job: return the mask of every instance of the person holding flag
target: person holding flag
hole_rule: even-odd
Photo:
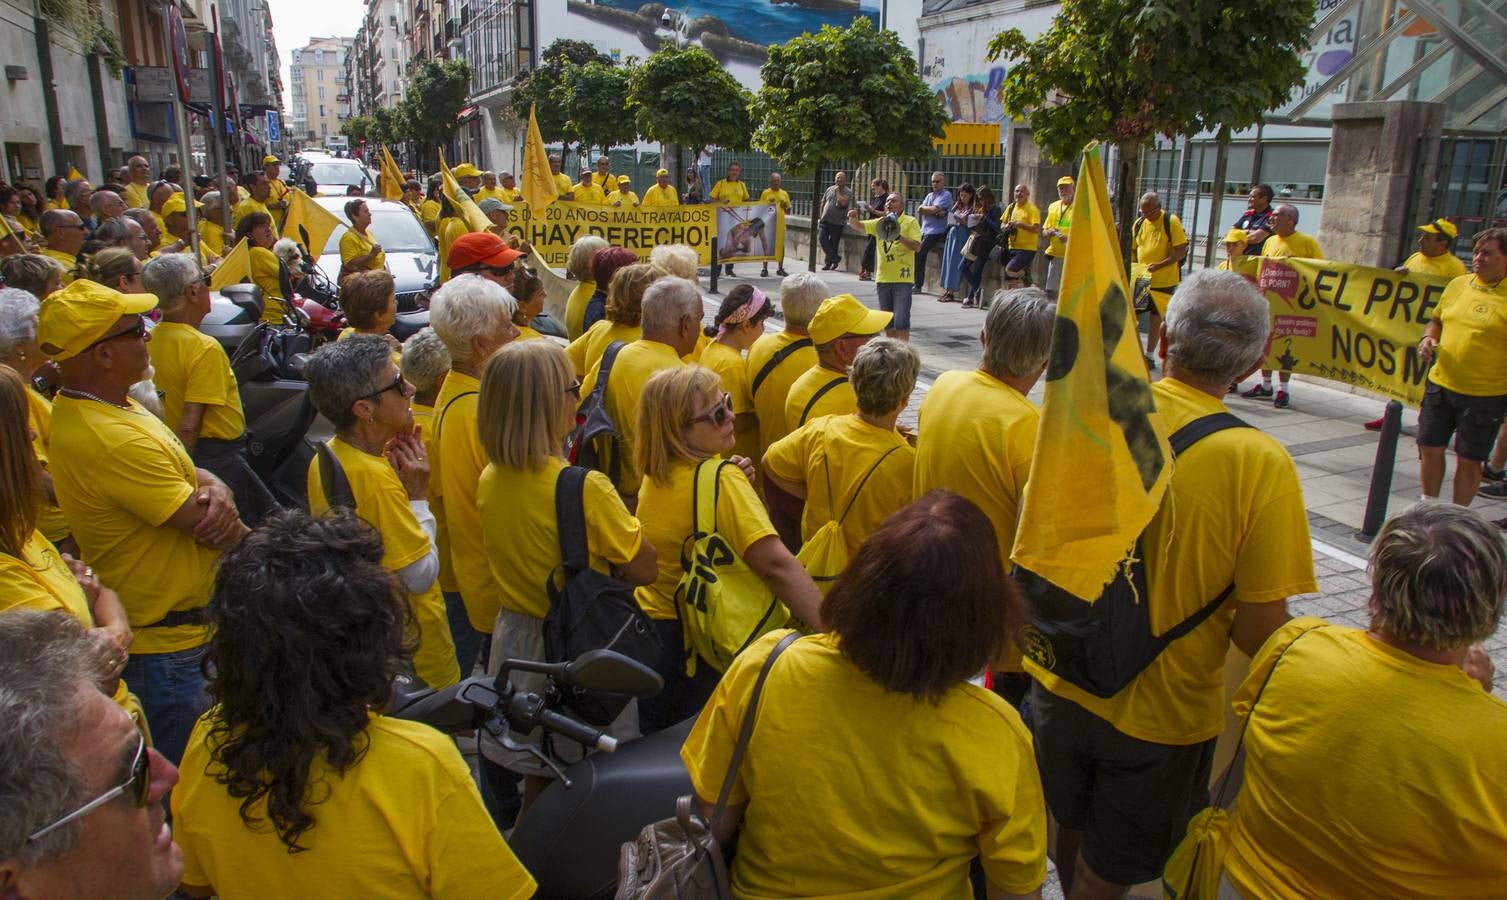
[[[545,207],[559,199],[569,199],[570,185],[568,179],[559,173],[560,161],[558,156],[546,152],[533,107],[531,105],[527,129],[520,194],[535,216],[542,215]]]
[[[1215,740],[1224,728],[1224,663],[1231,643],[1250,655],[1287,619],[1286,597],[1316,591],[1307,517],[1295,466],[1279,442],[1228,415],[1222,401],[1229,384],[1257,371],[1269,348],[1270,322],[1266,301],[1245,278],[1230,272],[1203,270],[1184,280],[1170,299],[1160,331],[1166,376],[1153,387],[1141,355],[1098,144],[1088,146],[1079,176],[1034,460],[1023,501],[1012,560],[1034,610],[1022,640],[1035,724],[1035,748],[1048,807],[1060,824],[1055,857],[1065,893],[1076,898],[1123,897],[1129,886],[1157,879],[1194,813],[1207,805]],[[1099,624],[1109,614],[1132,617],[1115,639],[1114,667],[1107,667],[1104,645],[1062,626]],[[1094,472],[1101,482],[1085,494],[1083,472]]]

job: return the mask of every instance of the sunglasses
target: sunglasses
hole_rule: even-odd
[[[719,428],[727,424],[733,417],[730,393],[723,393],[718,404],[705,414],[692,418],[688,423],[692,424],[705,421]]]
[[[150,758],[144,737],[138,736],[138,746],[127,780],[100,795],[76,810],[28,836],[28,843],[34,842],[48,834],[86,815],[97,808],[129,791],[135,807],[139,809],[147,806],[151,787]]]
[[[91,344],[91,348],[100,344],[111,341],[130,335],[137,339],[144,337],[147,332],[147,323],[144,317],[138,316],[136,324],[124,330],[102,337]]]
[[[396,391],[400,396],[404,394],[405,381],[400,371],[395,377],[392,383],[378,389],[370,393],[356,398],[359,400],[380,400],[381,395],[389,391]]]
[[[579,379],[575,381],[565,389],[565,393],[573,396],[579,401],[581,397],[582,383]]]
[[[514,272],[514,264],[510,264],[502,267],[497,267],[487,266],[486,268],[489,273],[495,277],[504,277]]]

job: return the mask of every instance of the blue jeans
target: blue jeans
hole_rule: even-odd
[[[209,704],[201,661],[205,648],[201,646],[176,652],[149,654],[131,654],[122,674],[123,679],[140,700],[152,735],[154,748],[176,766],[180,763],[191,731],[200,715],[207,709]]]
[[[469,677],[480,654],[484,661],[486,656],[482,651],[483,646],[490,648],[490,634],[484,634],[475,630],[471,624],[460,593],[447,591],[443,593],[445,603],[448,623],[456,652],[461,678]]]

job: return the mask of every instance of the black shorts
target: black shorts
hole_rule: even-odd
[[[1052,694],[1035,683],[1029,696],[1034,720],[1035,752],[1048,807],[1062,827],[1083,833],[1079,852],[1095,874],[1115,884],[1132,885],[1159,879],[1169,855],[1184,836],[1190,818],[1209,803],[1208,789],[1216,740],[1181,746],[1152,743],[1128,736],[1072,701]]]
[[[1018,272],[1024,272],[1030,265],[1036,254],[1034,250],[1016,249],[1007,251],[1007,255],[1003,261],[1007,270]]]
[[[1500,425],[1507,414],[1507,395],[1475,396],[1462,394],[1429,381],[1420,410],[1417,431],[1417,444],[1422,447],[1445,447],[1453,433],[1455,453],[1462,459],[1483,462],[1489,458]]]

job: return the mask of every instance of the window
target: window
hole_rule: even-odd
[[[324,65],[324,50],[315,50],[315,65],[320,66]]]
[[[321,69],[317,69],[317,81],[324,82],[325,70]]]
[[[325,100],[325,89],[323,85],[319,85],[317,89],[317,96],[320,101]]]
[[[328,128],[327,124],[321,123],[320,130],[321,137],[325,137],[328,136]]]
[[[324,104],[320,104],[318,108],[318,114],[321,118],[326,116],[326,108]]]

